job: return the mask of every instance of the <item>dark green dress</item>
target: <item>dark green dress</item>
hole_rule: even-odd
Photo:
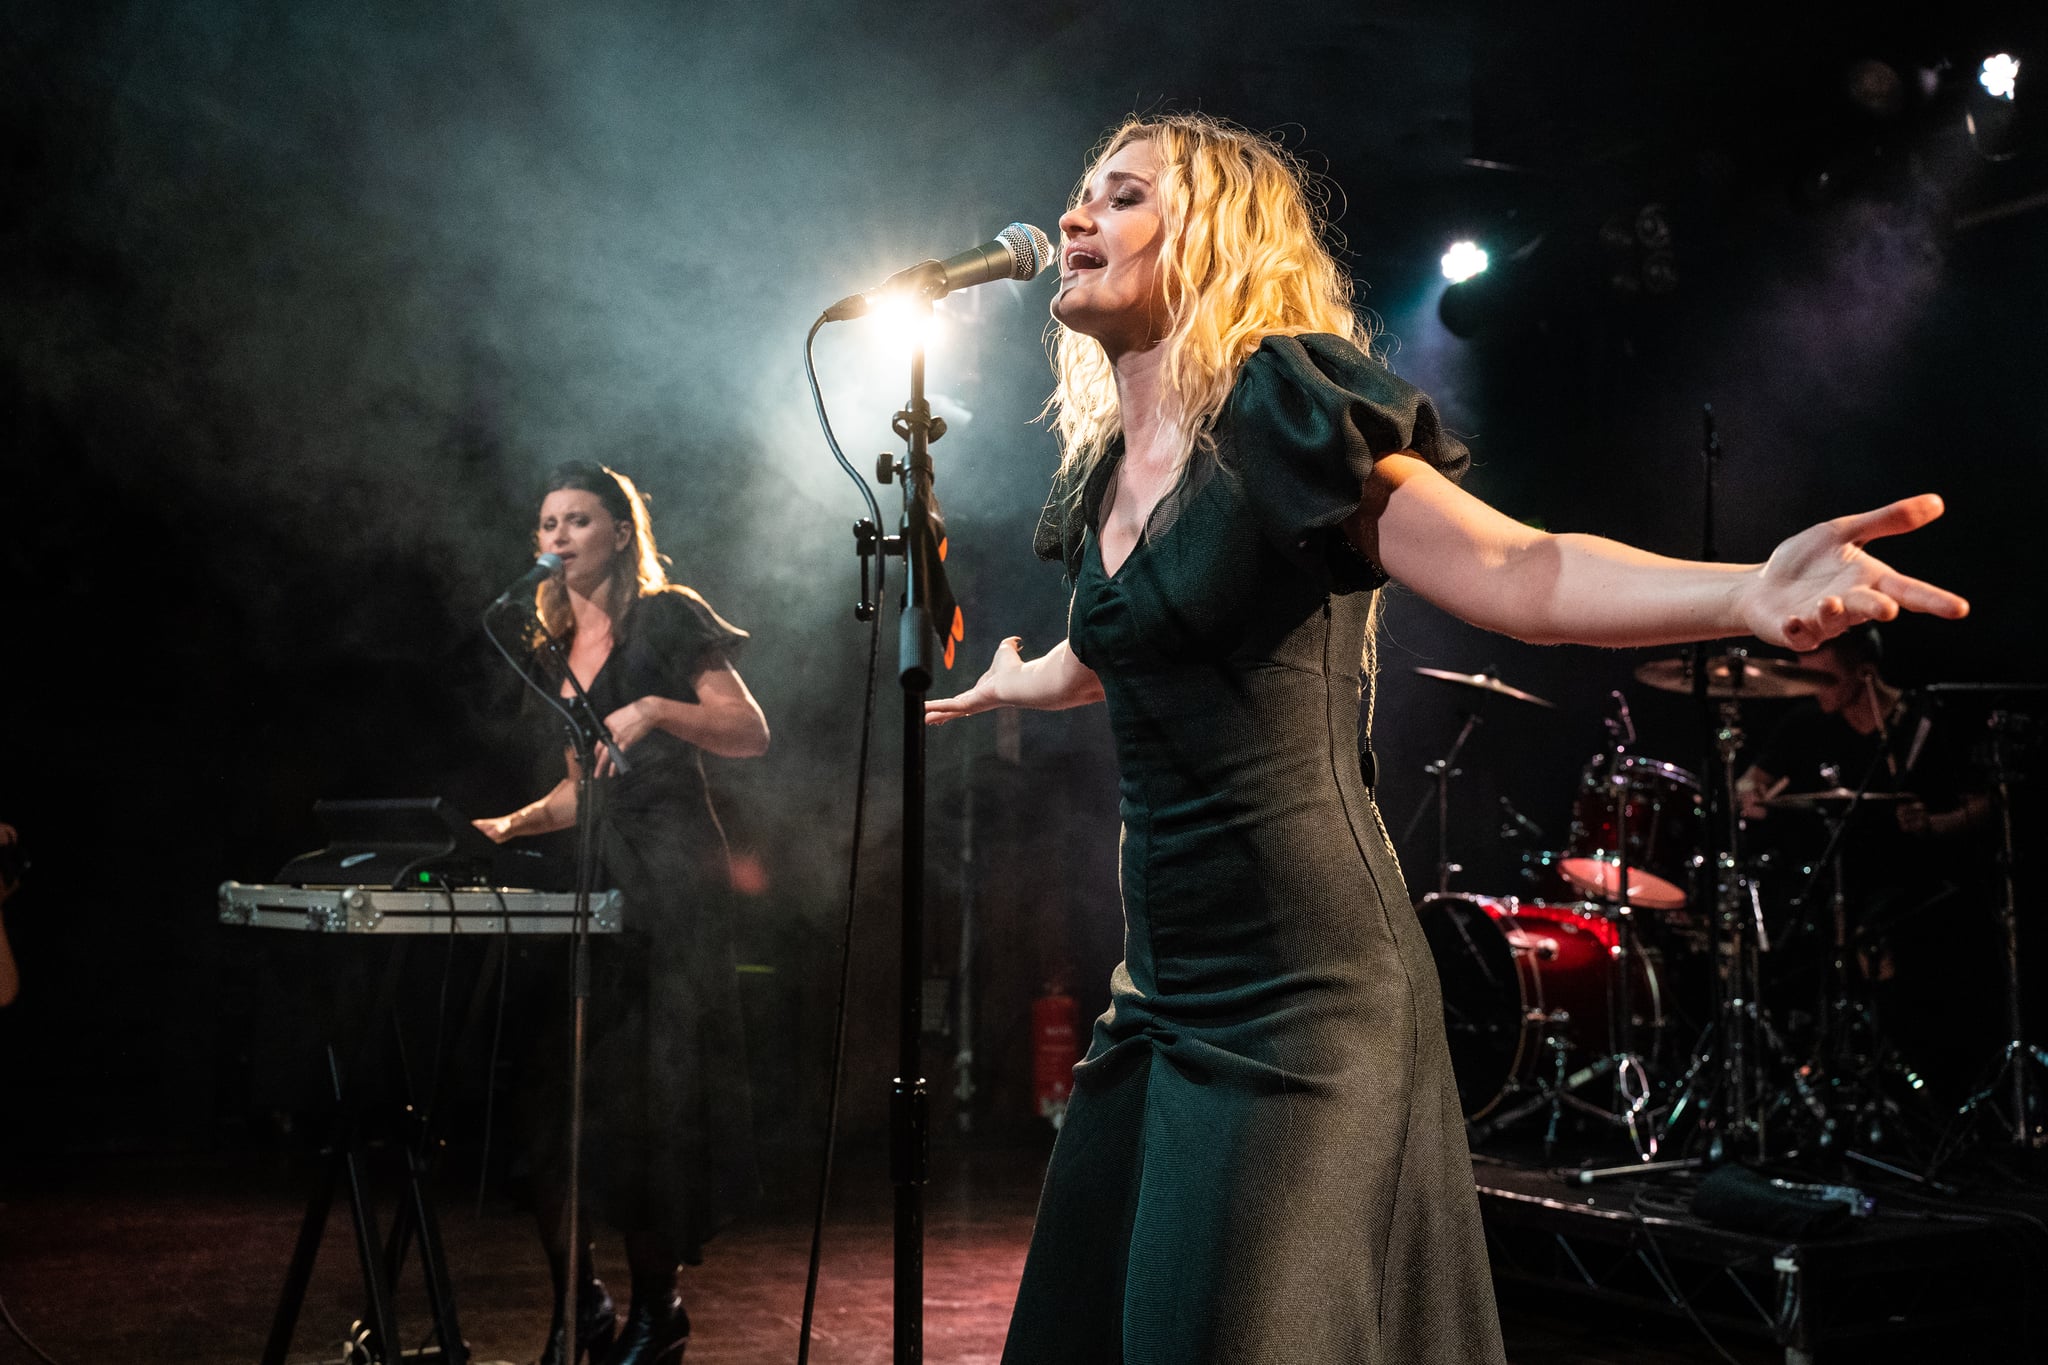
[[[1120,762],[1125,949],[1054,1150],[1004,1359],[1014,1365],[1237,1362],[1486,1365],[1503,1359],[1469,1158],[1446,1045],[1437,975],[1358,762],[1361,651],[1377,574],[1341,537],[1376,454],[1411,448],[1456,478],[1469,460],[1422,395],[1336,337],[1269,338],[1242,368],[1210,458],[1200,458],[1116,575],[1105,573],[1092,528],[1116,472],[1106,460],[1071,525],[1049,513],[1040,548],[1066,558],[1075,583],[1068,639],[1103,684]]]

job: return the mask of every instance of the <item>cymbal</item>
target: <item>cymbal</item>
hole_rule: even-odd
[[[1467,674],[1432,668],[1418,667],[1413,670],[1418,675],[1477,689],[1501,696],[1534,704],[1549,709],[1556,709],[1555,704],[1537,695],[1509,685],[1499,678],[1485,673]]]
[[[1706,662],[1708,696],[1720,698],[1784,698],[1815,694],[1830,681],[1829,675],[1802,666],[1790,660],[1733,654],[1710,657]],[[1693,660],[1688,654],[1646,661],[1635,668],[1635,680],[1660,690],[1682,694],[1694,691]]]
[[[1819,791],[1787,794],[1763,800],[1762,805],[1774,809],[1800,809],[1807,810],[1846,805],[1857,797],[1852,789],[1835,787]],[[1865,791],[1860,799],[1866,803],[1912,801],[1919,799],[1915,793],[1906,792]]]

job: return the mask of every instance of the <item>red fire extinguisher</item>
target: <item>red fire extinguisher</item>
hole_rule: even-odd
[[[1072,1071],[1080,1056],[1075,1018],[1075,1001],[1055,985],[1047,985],[1032,1006],[1032,1044],[1034,1095],[1038,1114],[1051,1120],[1055,1129],[1062,1127],[1072,1086]]]

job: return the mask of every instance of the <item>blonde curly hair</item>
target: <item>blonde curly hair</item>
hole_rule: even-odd
[[[1182,434],[1182,461],[1209,435],[1243,364],[1267,335],[1334,333],[1368,350],[1372,331],[1355,309],[1352,280],[1336,263],[1321,187],[1300,160],[1271,139],[1208,115],[1184,113],[1129,117],[1102,141],[1069,201],[1078,207],[1104,162],[1135,143],[1151,142],[1162,164],[1155,189],[1164,221],[1160,257],[1166,325],[1162,416]],[[1101,343],[1054,322],[1050,347],[1057,384],[1044,409],[1061,441],[1061,485],[1078,500],[1090,474],[1124,429],[1111,364]]]

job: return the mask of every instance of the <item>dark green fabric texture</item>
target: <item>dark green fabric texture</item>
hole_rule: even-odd
[[[1410,448],[1456,478],[1469,460],[1425,397],[1336,337],[1271,338],[1246,362],[1217,431],[1215,471],[1110,575],[1093,536],[1098,486],[1068,558],[1075,581],[1068,639],[1103,682],[1120,768],[1125,948],[1054,1152],[1004,1358],[1013,1365],[1244,1362],[1495,1365],[1503,1359],[1465,1137],[1450,1067],[1436,971],[1358,765],[1362,648],[1377,574],[1341,537],[1377,455]]]

